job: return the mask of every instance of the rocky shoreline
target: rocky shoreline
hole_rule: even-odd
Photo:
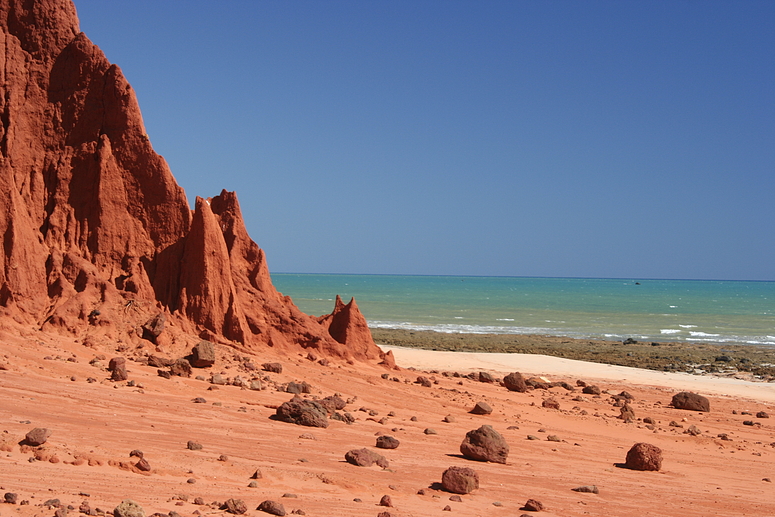
[[[431,331],[413,331],[398,329],[382,329],[372,328],[371,332],[377,344],[442,351],[542,354],[557,357],[661,371],[734,376],[739,378],[769,382],[775,380],[775,347],[748,345],[719,345],[702,343],[615,341],[571,338],[558,336],[490,334],[450,334]]]

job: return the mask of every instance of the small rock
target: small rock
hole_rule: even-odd
[[[282,373],[283,369],[282,364],[277,362],[274,362],[270,363],[263,363],[262,365],[262,369],[267,372],[276,373]]]
[[[432,428],[427,428],[424,430],[424,434],[429,435],[434,435],[438,434],[436,430]]]
[[[458,495],[453,495],[449,497],[449,500],[455,502],[462,502],[462,498]]]
[[[376,438],[376,447],[383,449],[396,449],[400,444],[399,440],[391,436],[383,435]]]
[[[521,392],[526,392],[528,388],[524,378],[519,372],[515,372],[509,374],[503,378],[503,383],[506,388],[510,391]]]
[[[51,435],[51,431],[46,428],[35,428],[28,432],[25,437],[25,443],[31,446],[39,446],[44,444]]]
[[[191,400],[194,403],[203,403],[201,404],[208,402],[202,397],[197,397]]]
[[[202,340],[192,348],[191,358],[190,362],[191,366],[198,368],[203,368],[213,366],[216,360],[214,345],[211,341]]]
[[[242,499],[237,499],[229,498],[225,503],[223,507],[229,513],[237,515],[241,515],[247,512],[247,507],[245,503]]]
[[[460,446],[460,452],[467,458],[482,461],[487,461],[505,464],[509,451],[509,446],[503,437],[489,425],[483,425],[478,429],[469,431]]]
[[[485,402],[481,401],[477,402],[473,409],[469,412],[477,415],[487,415],[491,414],[493,410],[491,406]]]
[[[576,492],[590,493],[599,494],[599,490],[596,485],[584,485],[586,486],[582,486],[575,488],[571,489]]]
[[[256,469],[250,478],[253,479],[261,479],[263,478],[262,471],[261,473],[260,469]]]
[[[141,450],[135,449],[136,450],[132,450],[129,454],[129,457],[133,457],[142,458],[144,457],[143,453]]]
[[[379,506],[389,507],[393,507],[392,500],[390,495],[383,495],[379,503]]]
[[[560,405],[558,401],[554,398],[551,398],[543,400],[542,405],[544,408],[555,409],[559,410],[560,409]]]
[[[756,413],[756,417],[759,418],[769,418],[769,414],[767,412],[763,411],[760,411]]]
[[[534,499],[528,499],[524,506],[524,510],[537,512],[543,510],[543,505],[541,502]]]
[[[12,504],[16,504],[18,499],[18,494],[9,492],[4,494],[4,497],[5,503]]]
[[[701,430],[694,425],[691,425],[685,432],[684,430],[684,434],[689,434],[692,436],[697,436],[701,434]]]
[[[442,474],[442,484],[445,490],[458,494],[467,494],[479,488],[479,478],[477,473],[473,469],[466,467],[451,466]]]
[[[587,385],[582,388],[582,393],[592,395],[600,395],[602,391],[601,390],[598,386],[594,385]]]
[[[366,448],[356,449],[349,451],[345,454],[345,458],[348,463],[358,466],[369,467],[376,463],[379,466],[383,468],[388,468],[389,464],[385,457]]]
[[[127,380],[128,376],[126,366],[126,359],[123,357],[115,357],[110,360],[108,369],[111,371],[111,381],[122,381]]]
[[[202,450],[203,448],[202,444],[199,443],[194,441],[188,441],[187,444],[187,448],[190,450],[195,451]]]
[[[626,458],[625,466],[630,469],[644,471],[658,471],[661,469],[662,457],[662,453],[661,449],[653,445],[642,442],[634,444],[628,452]]]
[[[129,499],[125,499],[114,509],[113,513],[114,517],[145,517],[145,513],[142,507],[138,503],[134,501]]]
[[[281,516],[285,516],[286,512],[283,505],[278,502],[270,500],[266,500],[261,503],[256,509],[273,515]]]
[[[151,467],[149,463],[146,459],[142,458],[140,458],[140,459],[135,465],[136,468],[141,471],[146,472],[150,471]]]
[[[707,398],[698,394],[690,392],[680,392],[672,397],[672,404],[674,408],[688,410],[706,412],[710,412],[710,403]]]
[[[479,382],[488,383],[495,383],[495,379],[490,373],[486,372],[479,372],[478,378]]]

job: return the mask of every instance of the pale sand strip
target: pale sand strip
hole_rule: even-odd
[[[549,376],[551,380],[595,379],[610,382],[620,382],[636,385],[667,387],[677,391],[693,391],[698,393],[718,396],[722,395],[775,403],[775,383],[753,382],[731,378],[693,375],[685,373],[672,373],[574,360],[534,354],[502,353],[484,353],[433,351],[419,349],[380,345],[384,351],[392,350],[398,366],[405,368],[412,367],[425,370],[431,370],[467,372],[477,370],[493,372],[503,375],[515,371],[525,374]]]

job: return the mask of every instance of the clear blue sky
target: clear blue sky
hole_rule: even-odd
[[[775,280],[775,2],[467,1],[137,1],[75,0],[83,30],[124,72],[137,93],[149,135],[156,151],[165,157],[189,198],[216,196],[223,188],[237,191],[250,235],[266,251],[272,272],[501,275]]]

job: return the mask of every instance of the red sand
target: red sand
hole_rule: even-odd
[[[265,374],[279,383],[304,380],[312,385],[312,396],[323,397],[338,392],[346,399],[356,399],[345,408],[357,418],[352,426],[333,420],[327,429],[302,427],[269,419],[277,406],[292,396],[275,390],[251,391],[228,385],[208,392],[209,383],[189,378],[161,379],[154,368],[128,361],[129,378],[144,388],[110,382],[108,371],[88,364],[96,355],[117,356],[117,351],[92,349],[65,338],[32,330],[8,328],[0,337],[0,357],[7,370],[0,371],[0,409],[5,447],[0,462],[2,492],[14,492],[30,506],[0,505],[0,515],[45,516],[55,512],[39,505],[54,497],[77,508],[86,499],[92,507],[110,511],[126,497],[141,503],[146,513],[175,511],[184,516],[223,512],[208,504],[238,497],[246,501],[250,515],[266,515],[254,509],[267,498],[282,502],[288,512],[297,508],[309,515],[375,515],[386,510],[397,516],[437,516],[447,504],[455,515],[521,515],[520,507],[530,498],[543,502],[545,515],[569,516],[716,515],[775,515],[775,493],[766,478],[775,478],[772,420],[754,417],[757,411],[775,412],[772,403],[712,396],[710,414],[667,408],[675,390],[616,382],[599,382],[600,387],[613,395],[627,389],[635,398],[636,423],[624,424],[608,395],[577,402],[561,387],[515,394],[500,386],[428,372],[439,382],[428,389],[413,383],[420,371],[390,371],[400,382],[383,379],[384,367],[333,363],[325,368],[300,356],[250,356],[254,364],[277,360],[285,366],[282,374]],[[466,432],[488,423],[505,437],[511,448],[507,464],[473,462],[460,456],[459,447]],[[480,488],[457,503],[449,500],[451,494],[436,488],[446,467],[454,465],[473,467],[480,475]],[[635,442],[648,442],[663,449],[664,461],[660,472],[639,472],[617,467]],[[378,451],[390,460],[390,469],[356,467],[343,461],[346,451],[364,446]],[[55,454],[59,462],[29,461],[36,451],[22,450],[18,443],[33,427],[48,427],[53,434],[37,454],[45,460]],[[244,376],[228,347],[218,347],[218,362],[211,369],[194,371],[209,377],[211,371]],[[143,474],[120,466],[136,462],[128,452],[140,448],[153,469]],[[390,434],[402,442],[394,451],[373,448],[378,434]],[[481,399],[495,408],[490,416],[476,416],[467,412]],[[561,403],[560,411],[541,408],[541,400],[551,395]],[[597,484],[600,494],[576,493],[571,488]],[[376,506],[384,494],[391,495],[395,509]],[[264,473],[256,488],[247,487],[257,467]],[[657,421],[656,431],[648,430],[640,420],[648,415]],[[693,423],[703,432],[699,437],[681,433]],[[186,449],[188,439],[204,444],[201,452]],[[208,506],[193,505],[195,497],[202,497]],[[442,422],[446,414],[456,417],[454,423]],[[205,404],[192,403],[195,396],[207,399]],[[437,435],[423,434],[425,428],[435,428]],[[549,435],[559,436],[560,442],[546,441]],[[310,432],[317,440],[298,438]],[[550,380],[577,381],[575,376]],[[526,440],[528,434],[540,437],[539,441]],[[716,438],[726,432],[732,441]],[[762,425],[742,425],[745,419]],[[359,408],[377,411],[374,417]],[[672,420],[685,427],[669,427]],[[71,464],[80,457],[85,464]]]

